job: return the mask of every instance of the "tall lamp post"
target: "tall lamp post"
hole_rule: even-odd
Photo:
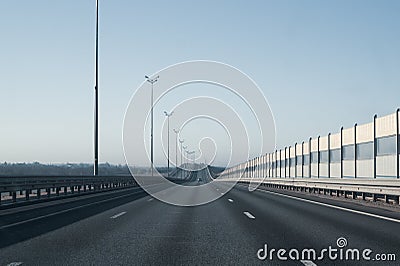
[[[173,131],[176,135],[175,142],[176,146],[175,144],[176,148],[175,146],[176,150],[175,148],[175,159],[176,169],[178,169],[178,158],[177,160],[178,156],[177,154],[178,148],[178,139],[179,135],[178,135],[180,131],[179,129],[173,129]]]
[[[183,149],[182,145],[184,141],[184,140],[179,139],[180,145],[180,152],[181,150],[180,154],[180,158],[181,156],[180,160],[182,168],[181,171],[181,176],[183,179],[183,168],[182,163],[183,165],[182,159]]]
[[[151,136],[151,174],[153,177],[153,166],[154,164],[153,157],[154,159],[153,154],[153,103],[154,101],[153,96],[153,92],[154,82],[155,84],[158,80],[159,76],[153,77],[155,78],[150,78],[146,75],[145,77],[147,81],[147,82],[151,83],[151,134],[150,132]]]
[[[186,167],[185,165],[186,163],[186,157],[184,154],[183,157],[184,155],[183,160],[183,167],[187,168]],[[182,154],[184,150],[186,153],[187,151],[187,147],[189,146],[183,146],[183,149]]]
[[[96,0],[96,28],[95,49],[95,98],[94,119],[94,176],[98,176],[98,30],[99,26],[98,23],[99,5],[98,0]]]
[[[168,133],[167,131],[168,142],[167,140],[168,146],[167,158],[168,168],[168,178],[170,175],[170,169],[169,171],[170,167],[169,168],[170,164],[170,158],[169,154],[170,156],[169,150],[170,152],[169,145],[170,141],[168,140],[170,140],[169,133],[170,132],[169,121],[170,116],[174,115],[173,114],[173,111],[169,113],[165,111],[164,112],[164,113],[167,118],[167,129]]]

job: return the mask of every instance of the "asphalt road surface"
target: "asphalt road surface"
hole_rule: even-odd
[[[237,185],[233,189],[215,201],[198,207],[177,207],[159,201],[148,195],[140,188],[130,189],[51,202],[2,211],[0,215],[0,265],[262,265],[400,265],[400,216],[398,212],[382,211],[349,203],[340,203],[327,199],[317,199],[310,196],[299,197],[283,191],[279,193],[261,189],[250,193],[245,185]],[[321,250],[329,247],[338,249],[336,253],[339,258],[341,252],[345,255],[347,249],[359,249],[360,258],[364,249],[370,249],[369,258],[374,259],[377,254],[385,257],[395,255],[397,261],[377,261],[329,259],[326,250],[323,260],[317,260]],[[190,178],[188,184],[202,183],[210,181],[204,173],[198,173]],[[309,257],[302,259],[301,255],[304,249],[315,249],[317,258]],[[288,254],[290,250],[299,250],[299,259],[291,260]],[[272,258],[259,259],[257,254],[263,258],[265,245],[267,245],[267,255],[273,248]],[[286,256],[289,260],[280,260],[277,255],[278,248],[288,251],[281,258]],[[218,194],[226,184],[217,182],[213,189]],[[292,257],[296,258],[296,251],[291,251]],[[341,237],[341,243],[336,242]]]

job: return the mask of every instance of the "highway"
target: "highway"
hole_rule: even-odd
[[[214,202],[196,207],[178,207],[161,202],[148,195],[140,188],[128,189],[44,203],[0,211],[0,265],[166,265],[380,265],[399,265],[400,255],[399,249],[400,239],[400,216],[398,211],[372,208],[368,206],[350,202],[339,202],[331,199],[285,191],[260,189],[250,193],[245,185],[239,184],[230,191]],[[259,260],[257,253],[266,243],[269,249],[297,249],[312,248],[318,251],[331,246],[337,249],[337,239],[343,236],[347,241],[346,248],[369,249],[373,251],[371,257],[376,253],[395,254],[397,261],[376,262],[335,260],[331,261],[326,255],[322,261],[316,259],[280,261],[275,253],[272,259]],[[202,172],[191,176],[188,186],[198,184],[198,176],[203,176],[201,182],[209,181]],[[225,184],[221,182],[215,182],[214,190],[217,194]]]

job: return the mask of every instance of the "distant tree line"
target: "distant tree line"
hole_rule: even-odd
[[[72,163],[60,164],[42,164],[37,162],[31,163],[0,163],[0,176],[27,176],[25,175],[34,176],[40,175],[73,176],[84,176],[93,175],[93,165],[91,164],[80,163],[76,164]],[[125,165],[114,165],[107,163],[99,164],[99,175],[130,175],[129,168]],[[134,170],[141,171],[145,171],[146,170],[139,167]]]

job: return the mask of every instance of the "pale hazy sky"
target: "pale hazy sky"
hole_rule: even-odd
[[[247,73],[261,88],[268,99],[276,121],[277,149],[316,136],[338,131],[341,126],[350,127],[356,122],[360,124],[371,121],[374,114],[383,115],[393,112],[399,107],[400,91],[400,1],[190,1],[160,1],[100,0],[100,162],[124,163],[122,144],[122,124],[124,113],[131,95],[144,79],[144,75],[153,73],[170,65],[189,60],[206,59],[227,63]],[[95,0],[58,1],[38,0],[1,0],[0,8],[0,162],[91,162],[93,154],[94,18],[95,12]],[[154,118],[160,122],[164,118],[161,112]]]

